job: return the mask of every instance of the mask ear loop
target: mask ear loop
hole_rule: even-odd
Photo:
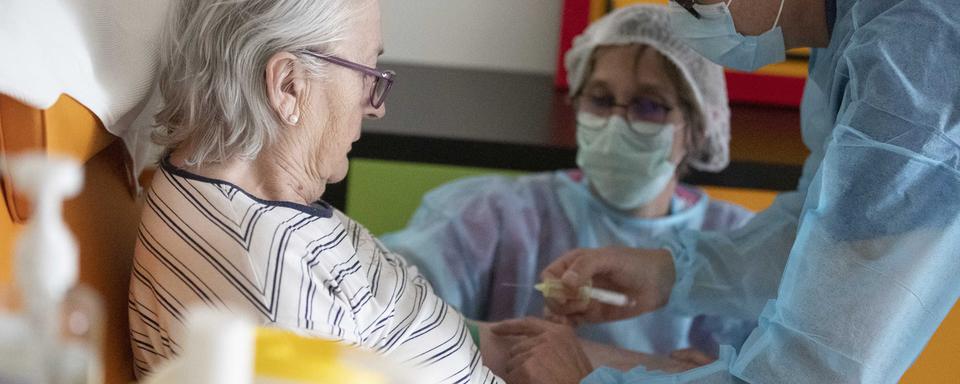
[[[777,27],[780,17],[781,17],[785,1],[786,0],[781,0],[779,9],[777,15],[773,24],[770,30],[772,30]],[[726,5],[726,6],[728,10],[733,1],[734,0],[730,0],[724,4]]]
[[[771,28],[771,30],[775,29],[778,25],[783,9],[785,1],[786,0],[781,0],[780,6],[775,20],[773,25]]]

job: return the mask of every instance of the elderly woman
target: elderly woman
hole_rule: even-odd
[[[146,199],[132,273],[129,310],[132,342],[138,375],[144,375],[181,350],[185,312],[198,305],[221,308],[259,320],[261,324],[277,326],[373,349],[396,361],[414,364],[422,382],[502,382],[484,366],[462,316],[436,296],[428,282],[400,257],[385,250],[364,228],[320,200],[326,184],[341,181],[347,172],[347,154],[359,136],[362,119],[383,117],[385,101],[394,73],[373,69],[382,50],[378,0],[196,0],[179,2],[162,43],[160,86],[165,105],[156,118],[162,129],[157,138],[169,148]]]
[[[586,248],[605,248],[605,252],[617,252],[619,247],[648,247],[684,228],[713,230],[737,228],[752,216],[739,206],[709,199],[702,190],[677,183],[687,166],[715,172],[728,164],[729,112],[722,70],[678,41],[669,31],[666,7],[641,5],[621,9],[592,24],[566,55],[570,92],[577,114],[578,170],[565,170],[514,178],[490,176],[459,180],[428,193],[406,229],[383,237],[384,244],[420,266],[441,297],[473,319],[495,321],[528,315],[539,316],[544,312],[544,299],[532,289],[544,267],[567,253]],[[655,312],[630,320],[579,328],[580,337],[636,351],[663,354],[690,347],[715,355],[718,342],[738,345],[753,326],[750,322],[683,316],[665,312]]]

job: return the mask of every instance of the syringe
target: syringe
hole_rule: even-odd
[[[602,303],[615,306],[625,306],[630,305],[631,301],[627,295],[614,291],[588,286],[582,286],[579,290],[581,298],[595,300]],[[564,293],[563,285],[559,280],[553,279],[548,279],[531,287],[542,293],[545,297],[552,298],[568,298]],[[526,285],[505,283],[504,286],[525,287],[530,287],[530,285]]]

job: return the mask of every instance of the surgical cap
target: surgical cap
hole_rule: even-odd
[[[573,46],[564,56],[571,96],[578,93],[591,72],[591,58],[595,49],[602,46],[642,44],[652,47],[664,56],[678,68],[692,93],[692,112],[700,115],[699,125],[690,128],[702,130],[704,139],[700,146],[690,151],[689,165],[701,171],[720,171],[729,164],[730,113],[722,67],[707,60],[673,36],[668,24],[669,18],[667,8],[659,5],[635,5],[616,10],[590,25],[585,32],[574,39]]]

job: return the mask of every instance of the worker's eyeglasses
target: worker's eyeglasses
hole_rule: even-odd
[[[358,71],[375,79],[369,102],[373,108],[380,108],[383,104],[396,78],[396,72],[389,70],[380,70],[366,66],[330,55],[324,55],[308,50],[301,50],[301,52],[310,56],[341,66]]]
[[[601,128],[606,125],[607,120],[610,116],[614,115],[617,108],[625,109],[627,121],[631,123],[638,122],[649,122],[661,124],[666,123],[673,108],[672,107],[652,98],[640,96],[634,98],[627,104],[619,104],[613,96],[606,96],[579,95],[576,99],[576,103],[578,110],[589,113],[594,116],[607,119],[596,120],[591,122],[580,121],[581,124],[588,123],[588,125],[594,125],[602,123],[602,126],[596,126],[590,128]]]

